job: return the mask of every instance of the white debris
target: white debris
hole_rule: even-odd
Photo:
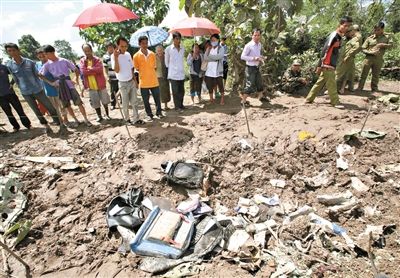
[[[285,180],[273,179],[271,179],[270,182],[272,186],[280,188],[284,188],[286,184]]]
[[[362,182],[359,178],[355,177],[351,177],[351,185],[356,191],[361,192],[365,192],[369,190],[369,187]]]

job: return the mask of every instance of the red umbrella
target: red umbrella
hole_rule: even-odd
[[[112,22],[119,22],[131,19],[138,19],[139,17],[134,13],[128,9],[122,6],[116,4],[108,3],[101,3],[88,8],[81,13],[73,25],[82,29],[103,23]]]
[[[205,18],[194,17],[190,17],[185,19],[184,19],[179,22],[172,27],[169,31],[169,33],[175,32],[176,31],[180,32],[183,36],[189,37],[209,35],[215,34],[219,34],[220,30],[214,23],[209,20]]]

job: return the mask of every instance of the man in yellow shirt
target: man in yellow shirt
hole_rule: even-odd
[[[146,113],[148,117],[148,121],[152,121],[154,117],[150,105],[149,101],[150,93],[151,92],[155,103],[156,109],[156,118],[162,118],[163,116],[161,108],[160,93],[158,80],[156,70],[156,57],[154,52],[148,50],[148,38],[145,36],[140,36],[138,40],[140,48],[138,52],[133,56],[133,63],[135,68],[139,73],[139,86],[145,109]]]

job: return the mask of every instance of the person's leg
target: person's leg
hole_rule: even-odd
[[[122,106],[122,110],[125,121],[129,121],[129,100],[130,102],[129,93],[129,82],[119,82],[119,89],[121,96]]]
[[[355,65],[354,58],[351,62],[349,73],[347,79],[348,79],[347,83],[349,91],[353,92],[354,91],[354,87],[355,71]]]
[[[31,127],[31,122],[27,115],[25,113],[17,95],[16,94],[13,94],[9,95],[9,101],[12,106],[16,111],[22,123],[26,128],[30,129]]]
[[[62,114],[61,111],[61,107],[59,101],[59,97],[57,96],[49,96],[48,98],[50,102],[56,110],[59,119],[63,127],[65,123],[66,125],[65,118]]]
[[[379,76],[380,76],[381,69],[383,65],[383,59],[381,58],[375,58],[375,62],[374,60],[371,66],[371,71],[372,75],[371,82],[371,90],[374,91],[378,91]]]
[[[191,74],[190,77],[190,94],[193,106],[195,103],[194,98],[196,94],[195,87],[194,89],[195,85],[195,79],[197,76],[193,74]]]
[[[312,88],[306,98],[306,102],[308,103],[312,103],[316,97],[318,93],[322,90],[326,82],[325,78],[325,74],[323,73],[327,72],[323,70],[320,74],[318,79],[317,81]]]
[[[179,80],[178,82],[179,98],[179,105],[180,105],[179,107],[180,109],[184,109],[185,108],[183,104],[184,100],[185,91],[184,86],[184,80]]]
[[[214,98],[213,94],[214,86],[214,81],[212,77],[206,76],[205,77],[205,82],[208,90],[210,101],[210,103],[214,103]]]
[[[31,95],[23,95],[23,97],[34,113],[42,125],[48,125],[48,122],[40,111],[36,103],[36,100],[33,94]]]
[[[153,118],[153,115],[149,101],[150,93],[150,89],[148,88],[141,88],[140,90],[142,98],[146,113],[148,117]]]
[[[136,123],[138,120],[139,122],[139,112],[138,105],[137,90],[138,90],[133,83],[134,82],[129,82],[129,92],[130,102],[132,107],[133,113],[133,123]]]
[[[97,117],[96,121],[99,122],[103,120],[101,112],[100,98],[99,91],[95,90],[89,89],[89,101],[92,108],[95,109],[97,116]]]
[[[59,125],[61,124],[61,120],[58,116],[57,112],[55,108],[51,103],[46,95],[45,95],[44,91],[42,91],[40,92],[34,95],[34,96],[47,110],[50,114],[56,124]]]
[[[2,109],[6,115],[10,123],[13,127],[14,131],[18,131],[20,128],[20,126],[13,114],[12,112],[11,105],[10,97],[8,97],[12,95],[9,95],[5,96],[0,96],[0,105]]]
[[[337,87],[335,79],[335,72],[332,70],[328,70],[324,72],[325,77],[326,85],[330,99],[332,105],[335,106],[339,103],[339,99]]]
[[[259,100],[262,101],[267,99],[264,96],[264,89],[263,85],[262,76],[260,71],[259,68],[256,68],[255,73],[255,85],[258,97]]]
[[[200,103],[202,99],[201,98],[202,90],[201,86],[202,88],[202,78],[198,76],[196,78],[195,87],[194,85],[194,90],[196,91],[198,98],[199,103]]]
[[[100,101],[104,108],[107,119],[109,119],[109,115],[108,104],[112,103],[111,102],[110,96],[108,95],[107,90],[105,87],[103,90],[99,90],[99,95]]]
[[[221,97],[220,104],[223,105],[225,104],[224,99],[224,81],[222,76],[218,77],[217,76],[217,80],[216,78],[218,88],[221,95]]]
[[[179,87],[178,82],[180,81],[174,80],[170,80],[171,87],[173,99],[174,105],[174,109],[177,110],[180,108],[179,104],[179,100],[178,93]]]
[[[247,97],[257,89],[255,85],[256,83],[256,77],[255,68],[247,66],[246,65],[245,72],[245,87],[243,91],[240,95],[243,104],[246,103]]]
[[[155,103],[156,109],[156,115],[159,116],[163,116],[162,113],[161,103],[160,96],[160,91],[159,87],[155,87],[151,89],[151,92]]]
[[[111,103],[111,109],[115,109],[116,105],[116,93],[117,93],[119,88],[118,87],[118,81],[116,80],[110,80],[109,85],[110,83],[110,87]]]
[[[362,70],[361,75],[358,86],[358,90],[363,90],[368,74],[371,68],[370,60],[369,59],[365,59],[363,62],[363,66]]]
[[[72,100],[74,104],[74,105],[79,107],[80,112],[84,118],[85,121],[87,126],[91,126],[91,124],[87,117],[86,109],[85,108],[82,100],[79,94],[75,89],[71,89],[71,94]]]

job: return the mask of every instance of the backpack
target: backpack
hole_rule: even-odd
[[[189,188],[193,189],[194,188],[198,188],[202,185],[204,177],[204,173],[202,169],[196,164],[182,161],[177,161],[175,162],[169,161],[161,165],[161,166],[166,174],[166,179],[169,184],[180,185]]]

